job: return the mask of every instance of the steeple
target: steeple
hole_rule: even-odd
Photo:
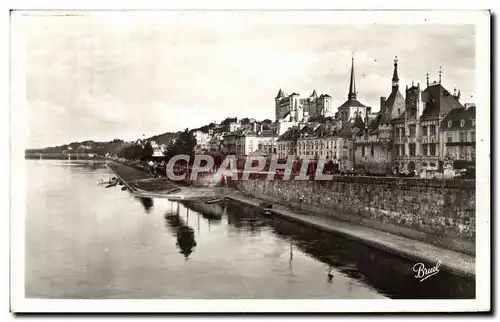
[[[351,71],[350,82],[348,98],[350,100],[356,100],[357,95],[356,90],[355,82],[354,69],[354,52],[352,55],[352,62]]]
[[[398,69],[398,58],[399,57],[395,56],[394,63],[394,70],[392,80],[392,85],[393,91],[397,91],[399,87],[399,81],[397,67]]]
[[[280,89],[276,97],[276,99],[282,98],[284,95],[282,89]]]

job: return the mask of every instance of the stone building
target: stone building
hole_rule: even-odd
[[[452,109],[442,120],[440,126],[441,131],[440,146],[440,152],[443,157],[444,162],[443,167],[445,168],[449,167],[456,170],[460,169],[475,168],[476,140],[475,117],[475,105],[466,104],[463,108]]]
[[[440,69],[439,76],[439,82],[434,82],[430,84],[427,75],[427,88],[423,91],[420,90],[420,84],[414,85],[406,89],[405,110],[399,117],[393,120],[394,134],[394,166],[396,170],[400,170],[411,171],[415,170],[419,173],[424,170],[431,173],[439,170],[439,162],[443,157],[440,153],[440,139],[441,121],[451,110],[459,108],[464,108],[459,101],[460,96],[460,92],[452,94],[441,85],[441,77],[442,73]]]
[[[299,94],[295,92],[289,95],[284,92],[280,89],[275,99],[275,115],[276,121],[281,121],[287,119],[287,121],[297,122],[306,121],[308,117],[315,116],[333,117],[335,113],[332,108],[332,99],[330,95],[326,94],[322,94],[318,96],[315,89],[308,98],[300,98]]]
[[[380,97],[380,111],[374,115],[366,115],[364,122],[357,118],[358,127],[365,126],[354,136],[355,154],[355,168],[366,172],[379,173],[387,173],[392,171],[393,137],[393,120],[399,117],[399,116],[405,108],[405,100],[399,89],[398,62],[396,57],[394,61],[394,67],[392,81],[392,88],[389,97]]]

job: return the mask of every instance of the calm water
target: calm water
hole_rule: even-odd
[[[162,199],[138,199],[118,187],[106,189],[97,185],[98,180],[111,176],[104,165],[72,161],[28,160],[26,164],[29,178],[26,224],[26,296],[41,298],[332,298],[350,299],[355,298],[474,298],[474,282],[442,272],[422,283],[414,279],[411,269],[414,263],[378,251],[336,235],[328,234],[285,220],[264,218],[251,209],[230,204],[221,208],[222,217],[218,219],[209,214],[196,212],[193,207]]]

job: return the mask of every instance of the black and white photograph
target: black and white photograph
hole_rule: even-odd
[[[222,10],[12,10],[10,19],[10,131],[11,311],[16,312],[324,312],[473,312],[490,310],[490,104],[490,12],[486,10],[442,11]]]

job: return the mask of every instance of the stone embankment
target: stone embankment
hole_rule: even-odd
[[[239,181],[235,183],[239,190],[252,196],[291,207],[299,210],[326,216],[430,243],[442,247],[474,255],[475,251],[475,182],[470,180],[432,180],[400,178],[342,177],[336,177],[331,181],[326,182],[312,181],[277,181],[255,180]]]

